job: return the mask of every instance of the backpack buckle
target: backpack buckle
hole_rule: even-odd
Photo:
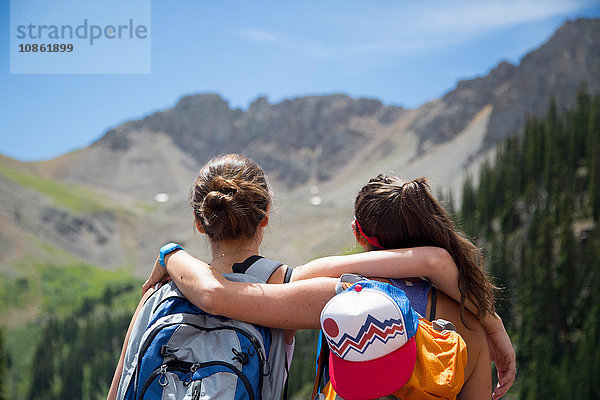
[[[453,323],[449,321],[442,319],[435,319],[437,320],[432,321],[432,325],[433,329],[440,332],[447,331],[456,331],[456,329]]]

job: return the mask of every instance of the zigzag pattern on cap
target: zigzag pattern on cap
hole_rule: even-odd
[[[341,338],[338,342],[334,342],[332,339],[328,338],[330,349],[341,358],[344,358],[347,353],[352,349],[363,355],[371,343],[378,340],[385,344],[390,339],[398,335],[404,333],[404,325],[400,319],[387,319],[382,322],[369,314],[355,338],[346,333]]]

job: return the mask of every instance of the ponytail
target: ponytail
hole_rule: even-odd
[[[434,246],[444,248],[453,257],[459,272],[458,285],[461,295],[460,308],[461,318],[464,324],[463,312],[466,299],[470,300],[477,309],[476,317],[481,321],[487,313],[493,314],[495,310],[494,303],[494,292],[496,288],[487,277],[483,268],[483,258],[479,249],[459,232],[448,213],[433,196],[427,180],[423,177],[408,181],[403,181],[396,177],[380,174],[363,187],[357,196],[355,203],[355,215],[366,234],[377,237],[382,247],[387,249],[426,246]]]

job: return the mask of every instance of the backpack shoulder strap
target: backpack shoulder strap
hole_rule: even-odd
[[[328,366],[329,358],[329,347],[327,343],[327,340],[322,330],[320,330],[320,335],[318,341],[318,345],[316,363],[316,370],[311,399],[315,399],[317,394],[317,393],[321,393],[326,383],[327,378],[324,376],[326,367]]]
[[[284,277],[283,283],[288,283],[292,280],[291,279],[292,274],[293,270],[294,269],[288,266],[287,267]]]
[[[280,267],[283,263],[272,260],[265,258],[260,258],[253,263],[246,269],[245,274],[251,275],[265,282],[267,282],[272,274]]]

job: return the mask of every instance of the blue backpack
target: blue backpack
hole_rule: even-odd
[[[169,282],[151,295],[140,310],[131,333],[117,395],[118,400],[149,399],[277,399],[281,399],[287,372],[283,331],[205,313],[186,299],[173,282]],[[223,274],[230,280],[236,281],[265,283],[281,263],[256,256],[237,266],[246,264],[244,273]]]

